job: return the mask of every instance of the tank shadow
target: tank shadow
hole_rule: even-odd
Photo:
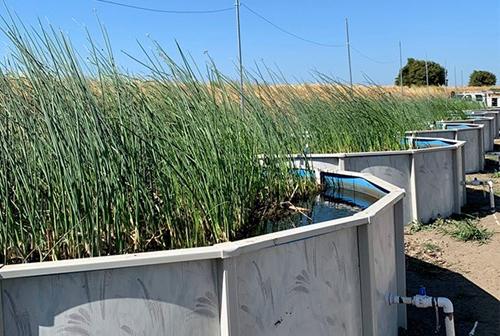
[[[468,335],[477,320],[478,324],[475,335],[490,336],[500,335],[500,304],[496,298],[461,275],[446,269],[406,255],[407,295],[411,296],[417,294],[420,286],[426,287],[427,295],[448,297],[453,302],[455,313],[455,323],[456,335]],[[421,309],[408,305],[408,323],[407,336],[438,335],[445,335],[444,324],[444,316],[441,310],[439,315],[441,327],[438,333],[434,334],[436,327],[435,311],[431,308]]]

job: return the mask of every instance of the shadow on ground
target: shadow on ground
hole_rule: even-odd
[[[467,336],[473,327],[475,321],[479,322],[475,336],[495,336],[500,335],[500,304],[497,299],[461,275],[444,268],[410,257],[406,255],[407,281],[407,295],[412,296],[418,292],[420,286],[426,287],[428,296],[446,296],[453,302],[455,311],[455,327],[457,336]],[[436,324],[435,317],[435,312],[432,308],[422,309],[408,306],[408,336],[445,335],[444,324],[444,316],[441,309],[439,314],[441,329],[439,333],[434,333]]]
[[[490,208],[490,199],[489,193],[482,190],[472,188],[467,186],[467,201],[466,205],[462,207],[462,215],[469,215],[481,218],[492,214],[494,212]],[[495,211],[500,213],[500,197],[496,193],[494,197],[495,201]]]

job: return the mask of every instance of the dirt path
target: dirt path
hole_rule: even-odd
[[[468,193],[469,204],[465,211],[470,215],[480,217],[479,226],[484,227],[494,233],[486,244],[458,241],[437,228],[424,230],[412,233],[407,230],[405,237],[405,246],[407,258],[407,295],[413,295],[418,292],[419,286],[425,286],[428,295],[449,297],[453,302],[455,309],[456,336],[468,335],[473,326],[475,321],[479,322],[475,335],[500,335],[500,212],[500,197],[496,197],[497,212],[492,214],[488,211],[488,200],[478,188],[469,188]],[[408,335],[434,335],[435,323],[435,312],[431,309],[418,309],[408,306]],[[493,179],[496,191],[500,196],[500,178],[496,178],[493,174],[475,174],[467,177],[468,180],[474,177],[489,179]],[[438,335],[445,335],[443,325]]]

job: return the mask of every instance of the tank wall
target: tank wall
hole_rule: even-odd
[[[438,138],[455,140],[455,133],[457,133],[453,130],[433,131],[429,131],[423,130],[421,131],[414,131],[408,132],[405,134],[421,137],[431,137]]]
[[[364,173],[369,173],[403,189],[406,191],[406,195],[403,201],[404,214],[403,218],[405,223],[409,223],[413,220],[412,201],[414,197],[411,185],[411,154],[404,154],[400,155],[376,155],[349,157],[345,157],[345,170],[358,171]]]
[[[465,141],[464,147],[465,163],[465,173],[472,173],[481,171],[484,167],[484,151],[483,143],[486,139],[480,141],[483,136],[483,128],[462,128],[464,129],[452,130],[454,129],[439,131],[415,131],[407,132],[407,135],[422,137],[428,137],[450,139]]]
[[[323,170],[332,170],[334,171],[344,169],[340,167],[340,159],[337,157],[321,156],[316,157],[312,157],[306,159],[297,157],[293,158],[293,163],[294,167],[301,168],[311,168]]]
[[[5,335],[20,336],[31,335],[196,335],[202,330],[204,335],[220,335],[219,314],[219,294],[216,264],[214,260],[204,260],[169,264],[73,273],[3,280],[2,284],[3,290],[2,294]]]
[[[397,275],[397,267],[396,260],[391,258],[387,259],[386,256],[395,254],[396,246],[395,248],[396,238],[402,239],[402,237],[396,237],[393,225],[394,210],[391,208],[380,213],[372,219],[373,228],[377,228],[373,232],[374,265],[375,285],[376,291],[375,300],[376,328],[379,335],[394,335],[398,333],[398,325],[389,321],[397,320],[398,316],[398,309],[397,305],[387,306],[387,302],[386,293],[391,293],[398,292]]]
[[[474,120],[475,125],[476,124],[480,124],[484,125],[483,132],[483,142],[484,150],[487,151],[493,151],[494,147],[494,137],[493,122],[489,120]]]
[[[463,129],[457,132],[457,140],[465,141],[463,148],[464,155],[465,159],[465,173],[472,173],[481,171],[484,167],[484,153],[482,145],[480,142],[481,136],[481,129],[477,128],[471,129]]]
[[[457,195],[455,190],[456,184],[455,174],[458,168],[454,162],[452,149],[444,151],[416,153],[415,158],[415,176],[417,188],[416,192],[418,215],[418,220],[424,223],[439,216],[446,217],[454,213]]]
[[[404,307],[389,306],[384,299],[389,294],[404,294],[405,288],[398,276],[405,271],[403,250],[394,248],[403,242],[402,216],[394,214],[401,209],[403,192],[391,186],[385,185],[391,192],[372,205],[367,211],[356,216],[218,245],[187,254],[189,249],[170,251],[158,261],[163,252],[145,253],[129,256],[92,258],[67,262],[50,262],[48,270],[43,268],[44,263],[23,265],[20,269],[13,265],[0,269],[1,302],[0,335],[18,336],[33,335],[61,335],[70,336],[93,335],[196,335],[248,336],[275,335],[358,335],[397,336],[397,329],[405,317]],[[197,260],[185,260],[188,254]],[[130,262],[137,255],[141,259]]]
[[[495,119],[494,123],[496,127],[494,130],[496,130],[495,134],[494,135],[495,138],[498,138],[499,134],[498,133],[500,129],[500,111],[495,111],[481,110],[479,111],[474,111],[474,114],[492,117],[496,118]]]
[[[318,237],[315,237],[242,255],[234,259],[236,278],[236,320],[238,324],[235,335],[249,336],[258,335],[362,335],[360,279],[358,264],[358,249],[356,227]]]
[[[462,160],[463,152],[463,147],[447,148],[431,151],[415,151],[402,154],[385,154],[381,151],[379,155],[370,154],[366,155],[347,156],[340,159],[339,166],[343,166],[345,170],[369,173],[405,190],[406,196],[403,201],[403,217],[404,223],[410,223],[415,220],[421,221],[425,223],[438,216],[446,216],[460,212],[460,206],[464,204],[463,187],[459,185],[463,179],[464,170],[463,163],[468,159]],[[460,162],[453,158],[460,151]]]

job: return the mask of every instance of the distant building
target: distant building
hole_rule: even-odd
[[[486,101],[486,105],[489,107],[496,107],[500,106],[500,90],[492,90],[487,92]]]
[[[459,99],[463,99],[463,100],[480,102],[484,103],[487,107],[496,107],[500,106],[500,89],[491,89],[493,90],[470,92],[472,91],[452,94],[452,98]]]

